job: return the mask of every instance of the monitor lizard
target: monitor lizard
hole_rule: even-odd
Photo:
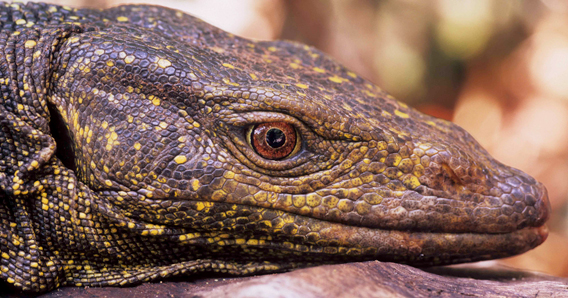
[[[153,6],[121,6],[104,10],[81,9],[38,3],[1,3],[0,8],[0,91],[0,279],[22,291],[43,292],[65,285],[86,286],[130,285],[177,275],[209,271],[235,275],[282,271],[305,266],[364,260],[392,261],[416,265],[438,265],[505,257],[526,251],[542,243],[547,237],[546,221],[550,208],[545,187],[530,176],[496,161],[465,130],[450,122],[421,114],[313,47],[289,41],[253,41],[230,34],[177,10]]]

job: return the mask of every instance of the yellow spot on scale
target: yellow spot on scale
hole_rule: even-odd
[[[199,180],[195,179],[192,179],[191,181],[191,185],[193,190],[196,191],[199,189],[200,185],[200,184]]]
[[[141,144],[137,142],[134,144],[134,148],[137,150],[140,150],[141,146]]]
[[[187,161],[187,157],[183,155],[179,155],[175,157],[174,160],[176,163],[181,164],[185,163]]]
[[[105,53],[104,50],[100,49],[99,49],[95,51],[95,54],[99,55],[103,55]]]
[[[250,76],[253,80],[257,80],[258,78],[255,74],[251,73],[249,74]]]
[[[372,97],[376,97],[376,94],[372,92],[367,90],[363,90],[363,91],[367,96]]]
[[[349,71],[348,70],[347,75],[348,75],[353,78],[356,78],[357,76],[358,75],[353,72]]]
[[[334,77],[328,77],[328,81],[329,80],[335,83],[343,83],[341,82],[346,81],[346,79],[336,76],[332,76]]]
[[[37,45],[36,41],[32,40],[27,40],[25,43],[25,48],[32,48]]]
[[[249,239],[246,244],[249,245],[258,245],[258,240],[256,239]]]
[[[124,62],[125,60],[125,63],[129,64],[133,62],[135,59],[136,58],[132,55],[127,55],[129,56],[125,57]]]
[[[160,104],[160,99],[156,97],[155,96],[152,100],[152,102],[155,106],[159,106]]]
[[[239,84],[234,82],[230,81],[231,80],[227,78],[223,78],[223,82],[228,85],[236,86],[240,86]]]
[[[118,20],[116,21],[123,22],[127,22],[130,20],[126,17],[124,16],[120,16],[116,18]]]
[[[297,84],[296,85],[296,86],[303,89],[306,89],[310,86],[303,84],[299,83]]]
[[[395,115],[396,115],[402,118],[409,118],[409,115],[405,113],[398,110],[396,110],[394,111]]]
[[[168,60],[164,58],[160,58],[158,61],[158,66],[162,68],[165,68],[171,66],[171,62]]]
[[[109,180],[105,180],[105,184],[108,186],[112,186],[112,182]]]
[[[204,209],[205,207],[204,203],[202,202],[197,202],[196,205],[196,211],[200,211]]]
[[[17,19],[15,23],[18,25],[22,25],[26,23],[26,20],[22,19]]]
[[[228,63],[223,63],[222,65],[225,67],[232,69],[236,68],[232,65]]]
[[[290,67],[294,68],[292,69],[297,69],[301,67],[301,66],[296,63],[290,63],[290,65],[289,63]]]
[[[403,184],[409,189],[414,189],[421,185],[418,178],[414,176],[408,176],[407,178],[403,180]]]
[[[317,67],[314,67],[313,70],[320,73],[325,73],[325,70],[321,68]]]

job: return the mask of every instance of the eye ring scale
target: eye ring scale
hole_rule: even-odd
[[[252,126],[249,133],[249,142],[250,144],[257,154],[263,158],[271,160],[279,160],[290,156],[296,147],[297,139],[296,130],[294,126],[285,122],[270,122],[266,123],[263,123]]]

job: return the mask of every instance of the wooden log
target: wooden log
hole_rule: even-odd
[[[131,298],[154,297],[371,297],[568,297],[568,279],[560,278],[532,272],[520,271],[498,266],[490,268],[476,268],[472,266],[417,268],[405,265],[375,261],[330,265],[301,269],[290,272],[268,275],[231,278],[217,278],[211,277],[195,280],[190,277],[156,283],[149,283],[127,288],[107,287],[101,288],[64,287],[38,297],[45,298],[68,297],[110,297]],[[0,288],[0,293],[5,293],[2,297],[30,297],[19,293],[6,293],[9,289],[3,284]]]

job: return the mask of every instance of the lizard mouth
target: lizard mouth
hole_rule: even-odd
[[[438,265],[467,262],[507,257],[522,253],[536,247],[546,240],[549,231],[544,223],[548,217],[550,206],[546,189],[541,183],[533,183],[524,198],[537,198],[521,210],[518,201],[510,202],[500,209],[500,215],[482,214],[486,216],[468,218],[469,222],[458,222],[451,217],[456,214],[444,209],[429,209],[438,211],[439,217],[424,217],[423,220],[433,220],[435,225],[424,225],[416,224],[404,226],[405,220],[385,220],[377,213],[367,213],[368,221],[357,220],[353,217],[333,217],[331,211],[319,214],[307,213],[279,204],[279,199],[275,198],[272,204],[260,205],[239,199],[210,202],[177,199],[155,200],[180,210],[179,227],[203,233],[209,233],[211,238],[224,237],[221,245],[238,246],[239,241],[255,246],[264,252],[282,256],[284,252],[304,261],[325,256],[333,261],[368,260],[395,261],[420,266]],[[407,203],[406,208],[428,208],[432,205],[408,204],[414,200],[420,200],[420,194],[413,192],[414,196],[401,197],[402,201]],[[214,221],[212,217],[223,213],[226,218]],[[518,214],[507,218],[512,221],[503,222],[503,215]],[[472,211],[464,213],[475,215],[480,213]],[[512,207],[520,210],[510,213]],[[451,203],[458,207],[457,200]],[[518,197],[517,191],[510,191]],[[391,203],[383,200],[384,205]]]
[[[467,233],[440,233],[369,229],[358,227],[334,227],[324,231],[323,235],[341,242],[356,244],[355,249],[351,249],[353,254],[360,251],[364,254],[370,254],[381,260],[402,262],[420,266],[441,265],[476,261],[508,257],[522,253],[534,248],[542,243],[547,239],[548,233],[547,225],[537,227],[529,227],[509,233],[499,234]],[[349,256],[349,247],[346,252]]]
[[[298,235],[297,231],[293,239],[306,239],[304,245],[296,245],[288,248],[283,241],[284,250],[290,250],[304,253],[309,252],[325,253],[333,260],[369,260],[392,261],[405,263],[417,266],[443,265],[503,258],[523,253],[536,247],[545,241],[548,235],[548,229],[546,225],[535,227],[528,227],[508,233],[499,233],[495,234],[483,233],[418,232],[414,231],[388,230],[356,226],[350,226],[338,223],[320,222],[309,219],[296,230],[314,231],[321,228],[318,233],[319,239],[314,244],[310,244],[310,234]],[[284,233],[289,232],[283,228]]]
[[[274,211],[277,215],[269,224],[262,220],[241,224],[240,228],[234,227],[240,232],[229,236],[221,230],[208,235],[209,239],[221,238],[213,243],[208,240],[207,245],[217,245],[224,247],[240,247],[239,243],[247,243],[247,251],[251,249],[257,254],[261,253],[267,257],[282,258],[288,257],[298,261],[307,261],[321,259],[330,262],[358,261],[367,260],[394,261],[419,266],[443,265],[508,257],[522,253],[534,248],[544,242],[548,235],[547,225],[536,227],[528,227],[508,233],[428,232],[401,230],[392,230],[349,225],[268,209],[251,207],[250,211],[254,214],[261,214],[265,216]],[[203,232],[212,230],[205,228]],[[191,241],[199,242],[195,238]]]
[[[183,243],[198,245],[205,242],[207,246],[231,247],[238,249],[246,242],[245,254],[250,249],[267,257],[281,258],[288,257],[307,262],[314,259],[323,259],[333,262],[368,260],[395,261],[418,266],[442,265],[507,257],[519,254],[534,248],[546,240],[549,228],[543,223],[536,227],[530,226],[508,232],[467,232],[445,231],[426,231],[363,226],[318,218],[270,208],[222,202],[180,201],[173,204],[185,210],[186,218],[193,219],[178,227],[194,232],[179,236],[180,229],[171,230]],[[189,213],[190,209],[229,215],[225,220],[215,221],[207,214]]]

